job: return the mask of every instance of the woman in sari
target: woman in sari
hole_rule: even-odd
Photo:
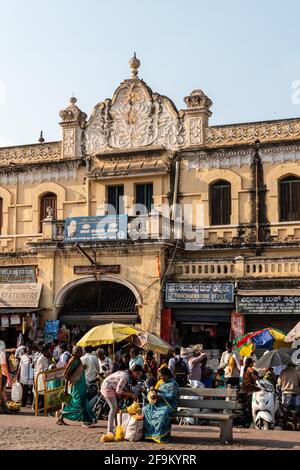
[[[65,392],[67,395],[69,383],[70,385],[69,392],[72,398],[69,403],[64,405],[60,415],[57,421],[57,424],[66,424],[64,418],[74,421],[82,421],[84,426],[89,426],[94,423],[95,417],[87,401],[86,388],[86,382],[84,368],[80,358],[81,358],[83,353],[81,347],[75,346],[72,353],[72,356],[67,365],[65,376]]]
[[[163,367],[160,371],[161,378],[159,386],[157,390],[157,399],[156,403],[146,405],[143,410],[144,420],[145,439],[160,443],[168,442],[171,435],[171,430],[172,416],[175,412],[177,407],[177,400],[179,392],[179,388],[176,380],[172,378],[171,372],[167,367]]]

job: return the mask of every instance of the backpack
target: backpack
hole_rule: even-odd
[[[186,365],[183,359],[181,358],[175,360],[174,371],[173,375],[179,386],[183,387],[187,385],[188,381],[188,370]]]

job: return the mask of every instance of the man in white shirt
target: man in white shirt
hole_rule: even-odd
[[[87,346],[85,349],[85,355],[81,357],[81,360],[84,366],[85,372],[85,376],[87,385],[88,385],[96,380],[97,376],[100,372],[100,367],[98,359],[96,356],[92,354],[92,347]]]
[[[111,359],[107,356],[106,355],[104,349],[98,349],[97,351],[97,355],[100,369],[100,373],[103,377],[107,377],[109,375],[113,372],[113,363]]]
[[[131,358],[129,362],[129,368],[132,369],[135,365],[139,365],[143,368],[144,367],[144,363],[143,358],[137,353],[139,352],[137,348],[131,348],[130,352],[130,356]]]
[[[31,397],[31,403],[32,401],[32,391],[34,376],[34,372],[32,354],[32,350],[29,345],[23,352],[20,357],[19,369],[17,376],[22,386],[23,391],[22,396],[22,407],[26,407],[27,403],[28,392]]]
[[[68,350],[68,348],[66,344],[62,344],[60,348],[61,348],[61,356],[60,354],[58,365],[59,363],[59,367],[66,367],[67,364],[71,356],[71,355]]]
[[[238,353],[235,351],[233,351],[233,344],[230,340],[226,344],[226,351],[222,354],[219,366],[219,368],[225,370],[225,382],[226,386],[230,385],[233,387],[239,386],[240,382],[240,359]]]

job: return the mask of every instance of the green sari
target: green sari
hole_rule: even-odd
[[[70,377],[71,387],[69,391],[72,397],[70,403],[63,406],[62,414],[60,415],[64,418],[74,421],[80,421],[86,423],[92,423],[95,418],[94,414],[91,407],[87,401],[86,390],[86,384],[84,368],[80,359],[74,359],[69,362],[67,369],[68,375]]]

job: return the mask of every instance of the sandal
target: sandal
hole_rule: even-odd
[[[65,426],[68,424],[61,419],[58,419],[56,422],[57,425],[65,425]]]

